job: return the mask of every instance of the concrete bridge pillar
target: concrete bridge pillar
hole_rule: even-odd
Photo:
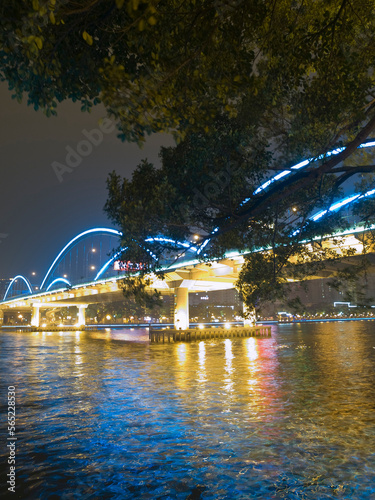
[[[86,316],[85,312],[87,307],[88,307],[88,304],[84,304],[86,305],[81,305],[77,306],[78,308],[78,317],[77,326],[85,326],[86,324]]]
[[[256,322],[256,314],[255,309],[249,308],[243,301],[244,324],[244,326],[255,326]]]
[[[31,325],[37,327],[41,326],[40,325],[40,306],[33,306],[32,308]]]
[[[188,288],[178,287],[174,289],[175,298],[174,321],[174,329],[180,329],[185,330],[189,328],[189,297]]]

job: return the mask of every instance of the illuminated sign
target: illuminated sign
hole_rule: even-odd
[[[122,271],[127,272],[138,271],[144,269],[144,264],[140,263],[134,263],[130,261],[124,261],[116,260],[118,261],[114,261],[114,270],[117,271]]]

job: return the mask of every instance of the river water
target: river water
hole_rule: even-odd
[[[7,389],[10,385],[16,388],[16,493],[9,498],[36,499],[311,499],[339,498],[352,499],[375,499],[375,321],[354,321],[348,322],[273,325],[271,338],[218,339],[201,342],[149,345],[147,330],[49,333],[0,333],[2,426],[0,451],[2,485],[9,473],[6,422]]]

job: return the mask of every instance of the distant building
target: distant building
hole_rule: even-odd
[[[270,316],[277,316],[277,311],[285,311],[300,314],[304,312],[314,314],[322,312],[334,312],[344,307],[362,307],[362,306],[369,307],[375,305],[375,274],[369,271],[366,284],[362,279],[357,283],[349,284],[346,289],[339,291],[332,286],[332,282],[333,278],[326,278],[309,280],[304,284],[299,282],[289,283],[289,291],[285,293],[285,301],[266,302],[261,305],[261,315],[265,317]],[[300,301],[300,306],[295,300]],[[290,305],[294,301],[294,306]]]
[[[189,294],[189,309],[190,321],[194,322],[207,321],[233,321],[242,310],[242,303],[239,297],[237,290],[233,289],[192,293]]]
[[[0,278],[0,300],[3,300],[3,298],[8,287],[11,281],[11,279]]]
[[[291,296],[298,297],[307,308],[317,305],[329,305],[333,306],[335,302],[347,301],[346,292],[349,292],[351,299],[352,305],[375,304],[375,285],[374,274],[369,274],[367,283],[359,282],[354,284],[346,290],[339,291],[331,286],[332,278],[319,279],[308,281],[306,289],[299,283],[293,283]]]

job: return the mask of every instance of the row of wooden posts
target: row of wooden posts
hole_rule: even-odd
[[[260,326],[248,327],[220,328],[198,328],[186,330],[167,329],[159,330],[150,328],[149,333],[149,339],[151,343],[165,342],[188,341],[212,339],[220,338],[225,339],[243,337],[260,337],[271,336],[271,327],[267,326],[259,325]]]

